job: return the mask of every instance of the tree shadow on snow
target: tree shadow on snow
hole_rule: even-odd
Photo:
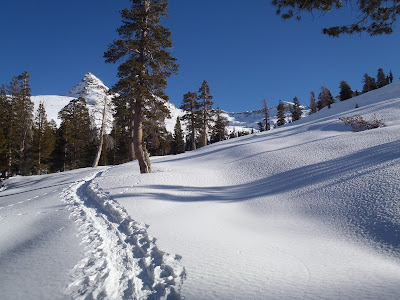
[[[384,168],[399,165],[400,154],[399,156],[400,141],[394,141],[359,151],[350,155],[311,165],[301,167],[248,183],[239,185],[210,187],[201,187],[166,185],[155,185],[143,186],[151,192],[111,195],[114,199],[129,197],[142,197],[167,201],[184,202],[210,201],[217,202],[237,202],[258,199],[295,191],[301,194],[324,193],[329,189],[329,198],[323,197],[324,201],[320,201],[314,197],[303,197],[299,204],[294,201],[290,202],[299,212],[311,216],[317,216],[322,219],[333,216],[353,225],[375,242],[382,243],[400,251],[400,216],[387,211],[386,208],[400,199],[394,199],[399,196],[400,175],[392,179],[393,184],[398,185],[389,191],[383,191],[383,199],[381,183],[376,180],[369,184],[374,186],[365,192],[362,197],[351,190],[344,193],[341,189],[346,182],[351,182],[355,184],[365,175],[373,175],[375,171],[379,171],[384,163]],[[338,199],[344,195],[346,195],[346,199]],[[398,210],[393,213],[398,215]]]

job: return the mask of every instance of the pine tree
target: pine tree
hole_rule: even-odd
[[[18,77],[14,77],[8,88],[8,92],[10,96],[9,101],[9,117],[8,146],[7,144],[8,152],[8,173],[27,175],[30,168],[27,154],[29,151],[32,134],[33,110],[33,104],[30,98],[29,75],[26,71]]]
[[[184,136],[179,117],[177,117],[176,122],[174,129],[173,142],[172,140],[171,153],[173,154],[177,154],[184,153],[185,151],[185,147]]]
[[[189,138],[190,136],[189,144],[191,145],[190,150],[196,150],[196,139],[200,124],[199,115],[199,110],[200,106],[197,100],[197,93],[193,92],[187,92],[183,97],[182,104],[180,107],[184,112],[182,119],[187,123],[187,127],[189,132]]]
[[[6,137],[3,131],[3,129],[4,128],[0,127],[0,178],[5,177],[6,177],[7,163],[7,142]]]
[[[10,111],[11,107],[7,96],[4,84],[2,84],[0,95],[0,173],[2,177],[6,177],[7,172],[8,158],[8,145],[10,125]]]
[[[215,123],[212,129],[211,142],[213,143],[221,141],[226,139],[227,135],[227,127],[229,123],[226,117],[223,116],[221,110],[218,106],[215,113]]]
[[[39,175],[43,172],[47,173],[49,169],[49,164],[51,155],[54,149],[55,143],[55,132],[56,128],[49,123],[47,119],[47,115],[45,109],[44,104],[40,103],[35,117],[33,129],[32,153],[34,173]]]
[[[392,83],[393,81],[393,74],[391,70],[390,69],[389,78],[389,83]]]
[[[150,114],[154,106],[165,105],[160,99],[169,100],[164,92],[167,83],[166,79],[178,70],[174,59],[167,50],[172,47],[171,35],[170,31],[160,24],[161,18],[166,16],[166,10],[168,6],[167,0],[131,0],[131,6],[122,11],[123,25],[117,29],[120,39],[115,40],[104,55],[107,63],[114,63],[125,60],[118,68],[119,81],[112,89],[120,95],[115,102],[122,101],[133,118],[131,122],[133,139],[133,146],[135,155],[138,160],[141,173],[151,173],[151,165],[143,140],[143,123],[146,116]]]
[[[364,75],[364,77],[363,81],[364,85],[363,88],[362,93],[365,93],[376,89],[377,87],[375,78],[370,77],[366,72]]]
[[[291,112],[292,117],[292,121],[295,121],[300,120],[302,112],[301,109],[299,101],[297,97],[296,96],[293,100],[294,104],[292,107]]]
[[[211,125],[212,120],[213,122],[214,111],[212,108],[213,102],[211,102],[212,96],[210,93],[210,89],[208,85],[207,81],[204,80],[198,92],[198,97],[200,109],[201,135],[201,141],[200,139],[201,146],[206,146],[208,138],[207,137],[208,130]]]
[[[263,99],[263,109],[265,125],[265,131],[270,130],[269,118],[267,102],[266,103],[266,99]]]
[[[317,106],[319,110],[327,106],[329,108],[332,106],[330,105],[334,103],[334,100],[329,89],[323,86],[321,88],[321,92],[318,97],[319,101],[318,100]]]
[[[366,0],[354,2],[343,2],[339,0],[330,1],[322,0],[307,1],[301,0],[273,0],[272,4],[277,7],[276,13],[284,19],[289,19],[294,17],[299,21],[303,12],[314,14],[316,10],[322,15],[326,12],[330,12],[336,9],[346,9],[354,11],[355,8],[357,17],[352,24],[342,26],[338,25],[323,29],[323,33],[333,37],[337,37],[342,34],[350,34],[366,32],[372,36],[382,34],[391,34],[400,13],[399,4],[394,0]]]
[[[64,163],[63,170],[73,169],[90,166],[94,157],[90,155],[91,145],[92,140],[91,136],[93,127],[85,99],[80,97],[80,98],[71,100],[59,113],[59,117],[61,120],[61,136],[64,141]]]
[[[284,103],[280,100],[279,99],[279,103],[277,107],[277,118],[278,118],[277,122],[277,126],[280,126],[285,124],[286,123],[285,114],[285,107]]]
[[[312,90],[310,100],[310,110],[309,114],[313,114],[317,112],[317,105],[315,101],[315,94]]]
[[[348,100],[349,99],[353,97],[353,91],[352,91],[350,86],[349,85],[346,81],[341,81],[340,84],[340,96],[339,94],[340,101]]]
[[[382,68],[379,68],[378,70],[376,84],[377,88],[380,88],[388,84],[389,83],[387,78]]]

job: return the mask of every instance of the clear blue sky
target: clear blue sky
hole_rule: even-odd
[[[184,93],[198,90],[203,80],[209,82],[215,105],[229,111],[241,111],[261,108],[263,97],[271,107],[281,100],[291,101],[296,95],[302,104],[309,104],[310,90],[318,94],[322,85],[328,87],[333,95],[337,95],[340,80],[346,80],[352,88],[360,91],[364,72],[374,77],[381,66],[387,74],[392,69],[395,79],[400,77],[399,40],[400,29],[390,36],[371,37],[367,35],[336,38],[325,37],[321,32],[323,26],[349,23],[348,16],[335,12],[320,16],[314,13],[314,19],[309,15],[304,15],[301,23],[294,20],[283,21],[277,16],[269,1],[261,0],[244,1],[240,0],[170,0],[169,19],[163,21],[172,32],[174,45],[172,55],[177,58],[180,66],[179,73],[169,79],[167,91],[171,102],[179,106]],[[116,28],[121,24],[120,11],[129,5],[129,0],[72,0],[65,2],[45,0],[33,1],[29,0],[6,1],[1,4],[0,83],[9,83],[14,75],[19,75],[26,69],[31,75],[32,95],[49,94],[64,94],[78,82],[86,72],[91,72],[103,80],[106,85],[111,86],[116,82],[116,66],[104,63],[103,54],[113,39],[117,37]]]

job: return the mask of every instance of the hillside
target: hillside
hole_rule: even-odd
[[[6,181],[6,189],[0,192],[0,289],[5,299],[22,298],[34,295],[41,299],[61,299],[65,297],[78,299],[99,298],[125,299],[130,297],[150,299],[152,295],[180,295],[188,299],[395,299],[400,293],[400,174],[399,170],[400,160],[400,81],[333,106],[299,121],[268,131],[222,142],[179,155],[152,158],[154,173],[140,175],[136,162],[96,170],[85,169],[51,175],[13,178]],[[368,119],[374,114],[385,121],[385,127],[354,133],[338,117],[360,115]],[[57,255],[67,242],[66,255]],[[75,236],[78,231],[83,244]]]

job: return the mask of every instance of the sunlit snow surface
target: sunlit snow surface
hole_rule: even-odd
[[[142,290],[144,277],[137,253],[128,251],[139,234],[150,235],[144,242],[160,250],[147,252],[150,266],[161,252],[162,264],[155,268],[155,280],[170,288],[173,280],[176,288],[187,299],[399,299],[400,293],[400,81],[383,88],[334,105],[304,119],[269,132],[255,134],[218,143],[181,155],[152,158],[154,174],[139,175],[137,162],[96,170],[86,169],[40,177],[9,179],[0,195],[0,287],[2,298],[11,299],[40,295],[37,299],[69,297],[122,299],[145,298],[151,293],[150,289]],[[354,133],[337,118],[357,114],[369,119],[374,115],[385,120],[386,127]],[[161,265],[171,265],[172,277],[162,277]],[[64,246],[63,233],[70,246],[64,255],[57,255]],[[60,204],[62,217],[50,218]],[[48,219],[35,219],[41,211],[46,211]],[[119,247],[126,258],[121,262],[117,254]],[[73,231],[86,241],[80,246]],[[40,278],[44,279],[55,288],[45,288]],[[32,244],[30,239],[42,234],[43,238]],[[138,289],[129,288],[129,280],[135,284]],[[68,220],[66,204],[72,214]],[[58,256],[62,256],[63,263],[57,264]],[[96,218],[104,212],[103,221]],[[356,102],[361,108],[354,109]]]

